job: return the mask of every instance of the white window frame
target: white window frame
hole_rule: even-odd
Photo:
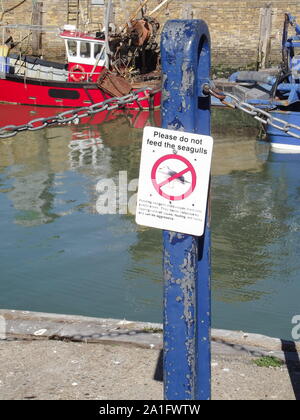
[[[94,66],[97,60],[94,56],[95,44],[101,45],[102,46],[101,53],[103,53],[103,49],[105,48],[105,44],[88,40],[81,39],[77,39],[66,38],[65,43],[67,55],[68,62],[75,62],[79,64],[85,64]],[[84,43],[89,43],[91,47],[90,52],[90,57],[81,57],[80,54],[80,50],[81,42]],[[77,43],[76,52],[76,56],[70,55],[68,41],[74,41]],[[104,57],[103,59],[99,61],[98,66],[106,67],[106,56],[104,53]]]

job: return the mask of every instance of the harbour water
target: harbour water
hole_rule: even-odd
[[[138,179],[142,126],[159,124],[159,114],[123,114],[117,111],[85,124],[54,127],[34,132],[24,132],[0,142],[0,308],[106,317],[158,322],[162,322],[162,304],[161,231],[135,225],[133,214],[99,214],[95,208],[99,195],[95,187],[102,179],[112,179],[118,191],[120,177],[126,173],[128,182]],[[212,134],[215,140],[212,171],[212,259],[213,327],[249,331],[291,339],[292,317],[300,312],[298,297],[300,293],[300,262],[298,258],[300,243],[300,175],[299,170],[300,158],[296,155],[279,155],[271,153],[267,144],[256,140],[258,127],[251,118],[231,110],[213,110]],[[15,120],[18,110],[17,106],[11,110],[11,119]],[[133,187],[127,198],[133,199],[135,192]],[[0,111],[0,124],[4,114],[3,107]]]

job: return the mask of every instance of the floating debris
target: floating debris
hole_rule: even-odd
[[[46,333],[47,331],[47,329],[41,329],[34,332],[35,337],[36,336],[40,336]]]

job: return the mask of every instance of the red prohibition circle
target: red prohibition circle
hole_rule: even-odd
[[[164,156],[157,160],[152,169],[151,173],[151,177],[153,185],[156,191],[163,197],[169,200],[175,201],[184,199],[191,195],[195,188],[196,184],[196,173],[194,168],[190,162],[184,157],[173,154],[169,154]],[[186,169],[183,170],[167,179],[167,180],[159,184],[158,184],[156,180],[156,176],[157,170],[160,164],[169,159],[175,159],[181,161],[187,165]],[[171,196],[167,194],[162,191],[162,187],[173,180],[179,177],[188,172],[191,172],[192,177],[192,181],[190,186],[188,190],[183,194],[175,196]]]

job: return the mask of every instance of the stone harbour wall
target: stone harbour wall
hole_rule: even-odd
[[[283,21],[285,12],[290,12],[300,18],[300,1],[291,1],[273,0],[267,3],[266,0],[187,0],[171,0],[168,6],[162,8],[157,17],[162,26],[167,19],[192,17],[198,19],[204,19],[208,24],[210,30],[212,45],[212,67],[224,69],[251,68],[255,67],[258,57],[258,47],[260,40],[260,27],[261,15],[267,6],[271,7],[271,25],[270,40],[271,44],[270,57],[270,62],[275,64],[279,62]],[[59,28],[66,24],[71,15],[68,11],[68,3],[77,4],[77,0],[42,0],[42,25],[57,27],[56,32],[43,32],[42,37],[42,54],[46,57],[58,57],[62,59],[64,55],[64,49],[63,42],[55,36]],[[33,24],[33,11],[39,0],[2,0],[0,6],[0,23],[5,24]],[[79,28],[86,30],[98,30],[102,28],[104,5],[94,3],[104,3],[109,0],[79,0]],[[140,0],[114,0],[115,10],[115,22],[117,26],[123,26],[128,16],[132,15],[140,4]],[[21,44],[24,51],[30,50],[31,44],[30,29],[24,28],[20,30],[11,29],[15,40],[21,40],[26,37]],[[147,7],[148,12],[154,9],[163,0],[148,0]]]

